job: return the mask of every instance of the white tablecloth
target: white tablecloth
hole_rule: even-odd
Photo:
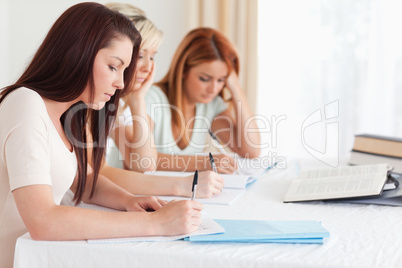
[[[294,175],[290,170],[266,175],[248,187],[244,194],[231,205],[204,205],[205,210],[212,218],[221,219],[289,220],[318,220],[330,231],[330,238],[326,238],[323,245],[289,244],[225,243],[196,243],[184,241],[164,242],[145,242],[121,244],[89,244],[85,241],[51,242],[33,241],[27,233],[18,239],[15,257],[15,267],[165,267],[293,267],[402,267],[402,207],[317,202],[307,203],[282,203],[283,197]]]

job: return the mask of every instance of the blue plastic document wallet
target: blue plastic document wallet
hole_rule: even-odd
[[[215,219],[216,222],[225,229],[225,233],[218,234],[195,236],[191,236],[184,239],[189,241],[220,242],[242,242],[265,243],[323,243],[323,238],[329,237],[329,233],[327,229],[325,229],[319,221],[268,221],[246,220],[229,220]]]

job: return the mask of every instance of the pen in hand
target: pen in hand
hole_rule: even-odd
[[[211,153],[212,152],[209,152],[210,164],[212,168],[215,173],[218,173],[214,159]]]
[[[209,129],[208,130],[210,135],[212,139],[215,143],[215,144],[218,149],[220,153],[227,155],[227,153],[225,149],[219,141],[215,134]],[[238,170],[237,171],[236,169],[235,174],[240,174]],[[216,170],[213,171],[217,172]],[[211,156],[210,157],[211,159]]]
[[[227,153],[223,147],[220,143],[215,134],[209,129],[208,130],[210,135],[213,140],[214,140],[217,147],[220,152],[220,153],[225,154]]]
[[[192,186],[192,195],[191,200],[194,200],[195,198],[197,185],[198,183],[198,172],[196,169],[194,176]]]

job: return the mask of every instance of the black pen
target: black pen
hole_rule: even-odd
[[[191,200],[194,200],[195,198],[197,185],[198,183],[198,171],[196,170],[194,175],[192,187],[192,195]]]
[[[215,173],[218,173],[217,170],[215,162],[213,157],[211,153],[212,152],[209,152],[210,164],[212,168]]]

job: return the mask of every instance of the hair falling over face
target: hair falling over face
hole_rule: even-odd
[[[87,166],[89,162],[87,154],[87,138],[91,137],[93,148],[91,165],[93,169],[92,195],[95,186],[105,151],[105,145],[110,126],[116,115],[116,109],[120,96],[125,94],[127,88],[131,85],[135,71],[137,58],[141,41],[141,36],[130,20],[119,12],[113,11],[98,3],[87,2],[77,4],[66,10],[56,21],[45,38],[28,67],[16,83],[5,88],[0,94],[0,102],[11,92],[17,88],[24,87],[30,88],[43,97],[58,102],[73,101],[79,97],[89,84],[92,98],[94,95],[93,66],[95,58],[100,49],[107,47],[113,40],[122,36],[128,37],[133,44],[131,63],[124,72],[124,81],[125,87],[121,92],[117,91],[115,95],[106,104],[104,108],[98,111],[90,109],[81,103],[71,106],[61,118],[66,134],[73,146],[78,162],[78,187],[74,197],[77,203],[81,201],[85,189],[87,178]],[[88,136],[87,131],[88,124],[90,132]]]

